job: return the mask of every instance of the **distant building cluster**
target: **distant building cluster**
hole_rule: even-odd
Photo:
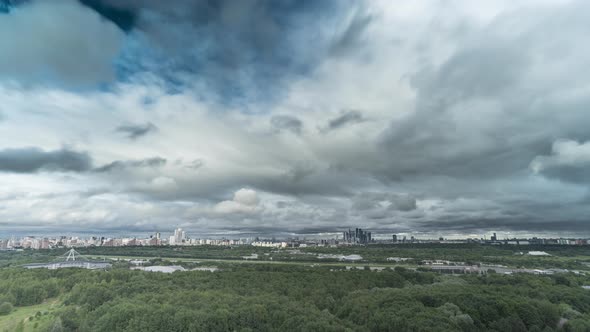
[[[392,237],[392,242],[395,243],[413,243],[420,242],[420,240],[418,240],[413,236],[408,240],[406,236],[400,237],[399,238],[397,234],[393,234]],[[439,239],[437,242],[445,241],[444,240],[443,238],[439,238]],[[429,240],[427,241],[431,242],[433,241]]]
[[[202,245],[225,246],[233,246],[249,244],[251,242],[248,238],[248,240],[236,239],[191,239],[186,242],[186,245]]]
[[[573,246],[590,245],[590,239],[546,238],[540,238],[536,237],[528,238],[513,238],[499,239],[495,232],[489,239],[483,238],[451,239],[445,239],[441,236],[438,240],[430,239],[418,239],[413,236],[411,236],[408,240],[406,236],[400,236],[394,233],[392,236],[391,242],[395,244],[427,243],[444,243],[449,244],[472,243],[476,243],[492,245],[569,245]]]
[[[41,249],[64,248],[94,247],[151,246],[199,246],[203,245],[220,246],[231,246],[250,245],[260,247],[283,248],[300,248],[318,246],[326,246],[330,247],[354,245],[367,245],[373,243],[411,244],[416,243],[446,243],[450,244],[471,243],[477,243],[491,245],[590,245],[589,239],[556,238],[510,238],[500,239],[495,232],[490,238],[445,239],[441,237],[437,239],[419,239],[413,236],[393,234],[389,240],[387,238],[375,239],[370,231],[359,228],[349,229],[342,233],[342,239],[338,236],[322,239],[314,238],[296,237],[278,240],[273,237],[269,239],[262,239],[258,237],[241,239],[209,238],[190,238],[182,228],[178,228],[173,231],[172,235],[163,237],[159,231],[146,238],[126,237],[119,238],[101,237],[93,237],[83,238],[70,236],[46,237],[27,236],[20,238],[0,239],[0,250],[25,249]]]
[[[356,228],[353,230],[349,229],[348,231],[343,232],[343,240],[345,243],[352,244],[367,244],[372,242],[371,233],[360,228]]]
[[[480,241],[487,244],[498,245],[586,245],[590,244],[589,239],[578,239],[556,238],[541,238],[535,237],[526,239],[518,238],[509,238],[500,240],[494,232],[490,240],[483,239]]]
[[[120,238],[92,237],[86,238],[61,236],[55,237],[38,237],[28,236],[20,238],[0,239],[0,250],[21,249],[41,249],[64,248],[99,247],[147,246],[160,246],[164,245],[181,246],[194,246],[203,245],[226,246],[231,246],[251,244],[253,239],[194,239],[188,238],[185,232],[180,228],[175,230],[173,235],[166,239],[162,238],[161,233],[158,232],[146,238]]]
[[[267,247],[280,248],[284,248],[288,247],[288,243],[286,242],[282,242],[262,241],[256,241],[251,243],[252,246],[261,247]]]
[[[230,246],[250,244],[252,242],[249,238],[245,240],[241,239],[193,239],[188,237],[185,231],[181,228],[174,229],[174,234],[170,236],[168,242],[162,243],[166,245],[177,246],[197,246],[202,245],[225,246]],[[157,232],[156,236],[161,236]]]
[[[16,247],[19,247],[35,249],[49,249],[52,243],[49,238],[24,237],[23,239],[17,240],[13,238],[6,240],[0,240],[0,249],[8,249]]]

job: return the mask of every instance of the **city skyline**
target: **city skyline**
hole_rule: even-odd
[[[415,241],[476,241],[503,242],[513,240],[531,240],[539,239],[554,240],[588,241],[590,237],[585,238],[579,234],[561,235],[554,234],[530,235],[507,233],[490,232],[481,234],[443,236],[440,234],[436,236],[424,234],[410,233],[375,233],[370,230],[354,227],[350,227],[341,232],[330,232],[318,234],[279,233],[273,234],[249,233],[221,233],[215,234],[199,232],[192,232],[179,228],[142,234],[110,234],[106,233],[88,234],[57,233],[21,234],[13,234],[9,236],[0,234],[0,244],[5,244],[9,241],[38,241],[50,239],[55,242],[61,239],[88,241],[93,245],[98,243],[94,241],[111,241],[116,240],[119,246],[134,245],[194,245],[195,240],[202,242],[197,243],[202,245],[204,241],[212,241],[218,245],[231,245],[227,241],[240,241],[235,244],[249,244],[256,241],[280,242],[285,241],[318,241],[333,240],[345,245],[365,245],[373,243],[411,243]],[[556,242],[556,244],[568,244],[567,241],[563,243]]]
[[[178,227],[207,234],[310,234],[339,233],[352,226],[367,229],[375,234],[416,234],[435,238],[509,234],[516,236],[590,236],[590,136],[588,132],[590,91],[585,73],[590,52],[585,42],[590,4],[586,1],[530,0],[492,1],[481,4],[458,0],[398,4],[387,0],[265,1],[177,1],[172,5],[159,1],[107,0],[0,0],[0,236],[15,234],[146,234]]]

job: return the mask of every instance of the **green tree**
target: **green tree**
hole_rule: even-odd
[[[564,329],[567,332],[590,332],[590,320],[582,319],[575,319],[569,321],[565,324]]]
[[[48,332],[64,332],[65,330],[63,327],[61,317],[60,319],[59,317],[55,319],[53,323],[48,330]]]

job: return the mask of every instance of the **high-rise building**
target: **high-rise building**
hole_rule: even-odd
[[[497,241],[497,236],[495,232],[494,231],[492,238],[491,236],[491,241]]]
[[[394,234],[392,236],[393,243],[397,243],[398,239],[397,240],[397,236],[398,235]]]
[[[170,245],[181,245],[184,243],[186,239],[186,235],[185,231],[182,230],[182,228],[178,228],[174,230],[174,235],[170,237]]]
[[[343,241],[347,243],[362,244],[366,244],[371,242],[372,241],[372,237],[371,232],[364,231],[363,229],[359,228],[355,228],[355,230],[354,231],[350,229],[347,231],[343,232]]]

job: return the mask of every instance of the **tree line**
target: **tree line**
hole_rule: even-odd
[[[107,271],[93,271],[78,269],[43,270],[28,270],[17,268],[0,269],[0,310],[4,303],[17,308],[57,298],[63,305],[54,313],[52,324],[42,328],[57,331],[337,331],[590,331],[590,292],[580,287],[590,282],[587,276],[564,274],[549,276],[522,275],[446,276],[400,268],[381,272],[295,265],[242,265],[234,264],[214,273],[197,271],[165,274],[115,268]]]

